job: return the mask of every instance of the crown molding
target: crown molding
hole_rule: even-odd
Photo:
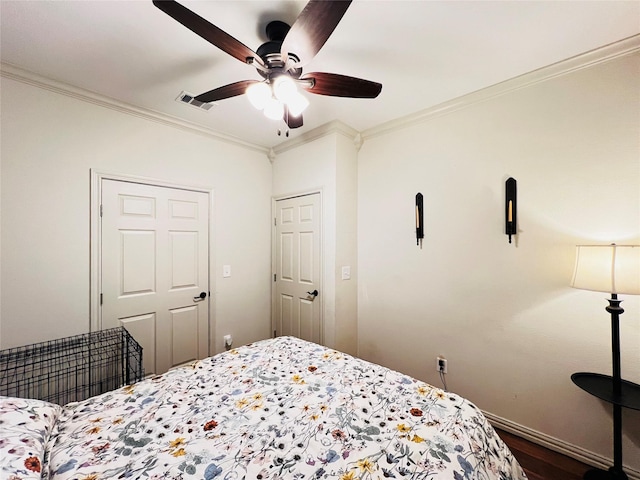
[[[340,134],[357,143],[359,136],[359,132],[346,124],[338,120],[333,121],[325,124],[303,133],[295,138],[292,138],[275,146],[272,150],[275,155],[311,142],[315,140],[331,134]]]
[[[364,140],[396,131],[451,113],[478,103],[544,82],[548,80],[562,76],[625,56],[640,52],[640,33],[619,41],[575,56],[476,91],[420,111],[382,124],[363,131],[362,136]]]
[[[640,52],[640,33],[622,40],[533,71],[417,112],[379,125],[360,132],[338,120],[330,122],[270,148],[245,141],[237,137],[226,135],[209,128],[168,115],[138,107],[67,84],[43,77],[34,73],[4,62],[0,63],[0,76],[24,83],[140,118],[212,138],[263,153],[272,163],[278,154],[334,133],[341,134],[352,140],[358,149],[367,139],[397,131],[518,90],[628,55]]]
[[[330,134],[336,133],[344,135],[356,142],[359,132],[340,121],[333,121],[302,134],[271,148],[251,143],[235,137],[223,134],[212,129],[171,116],[133,105],[68,84],[47,78],[9,63],[0,62],[0,76],[89,103],[157,123],[213,138],[222,141],[261,152],[265,154],[272,164],[277,154],[299,146]]]
[[[209,128],[171,116],[140,107],[134,106],[100,94],[41,76],[3,61],[0,65],[0,76],[39,88],[63,95],[139,118],[212,138],[221,141],[261,152],[267,154],[269,149],[233,136],[226,135]]]

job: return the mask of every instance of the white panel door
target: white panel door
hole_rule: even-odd
[[[320,194],[313,194],[276,201],[275,238],[275,263],[274,326],[276,335],[290,335],[318,343],[322,343],[322,336],[320,300]]]
[[[160,374],[177,365],[208,356],[209,334],[209,199],[208,193],[105,179],[101,183],[101,282],[102,288],[101,329],[123,325],[142,346],[145,374]],[[200,297],[202,291],[206,294],[205,298]]]

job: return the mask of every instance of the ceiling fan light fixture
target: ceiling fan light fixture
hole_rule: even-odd
[[[246,94],[249,100],[254,107],[259,110],[263,110],[266,106],[268,102],[272,99],[272,95],[271,90],[267,84],[263,82],[259,83],[255,83],[249,86],[246,90]]]
[[[306,108],[308,107],[309,103],[308,99],[300,93],[298,93],[291,97],[287,103],[288,108],[290,114],[294,117],[299,117]]]
[[[284,103],[289,104],[294,97],[299,94],[295,81],[291,77],[287,75],[280,75],[273,80],[273,90],[275,97],[279,100]]]
[[[279,120],[283,118],[284,112],[284,107],[282,103],[274,98],[270,98],[264,108],[264,113],[267,118],[274,120]]]

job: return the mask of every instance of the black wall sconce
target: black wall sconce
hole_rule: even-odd
[[[421,193],[417,193],[415,199],[415,204],[416,226],[416,231],[417,245],[422,249],[422,239],[424,238],[423,209],[423,196]]]
[[[512,235],[517,235],[517,183],[515,179],[510,177],[506,180],[505,187],[505,232],[509,237],[509,243],[512,243]]]

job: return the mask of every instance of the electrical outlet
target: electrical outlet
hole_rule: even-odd
[[[226,348],[230,348],[232,346],[233,340],[231,335],[225,335],[224,338],[224,344]]]
[[[447,373],[447,360],[442,356],[438,356],[436,359],[436,371],[445,374]]]

